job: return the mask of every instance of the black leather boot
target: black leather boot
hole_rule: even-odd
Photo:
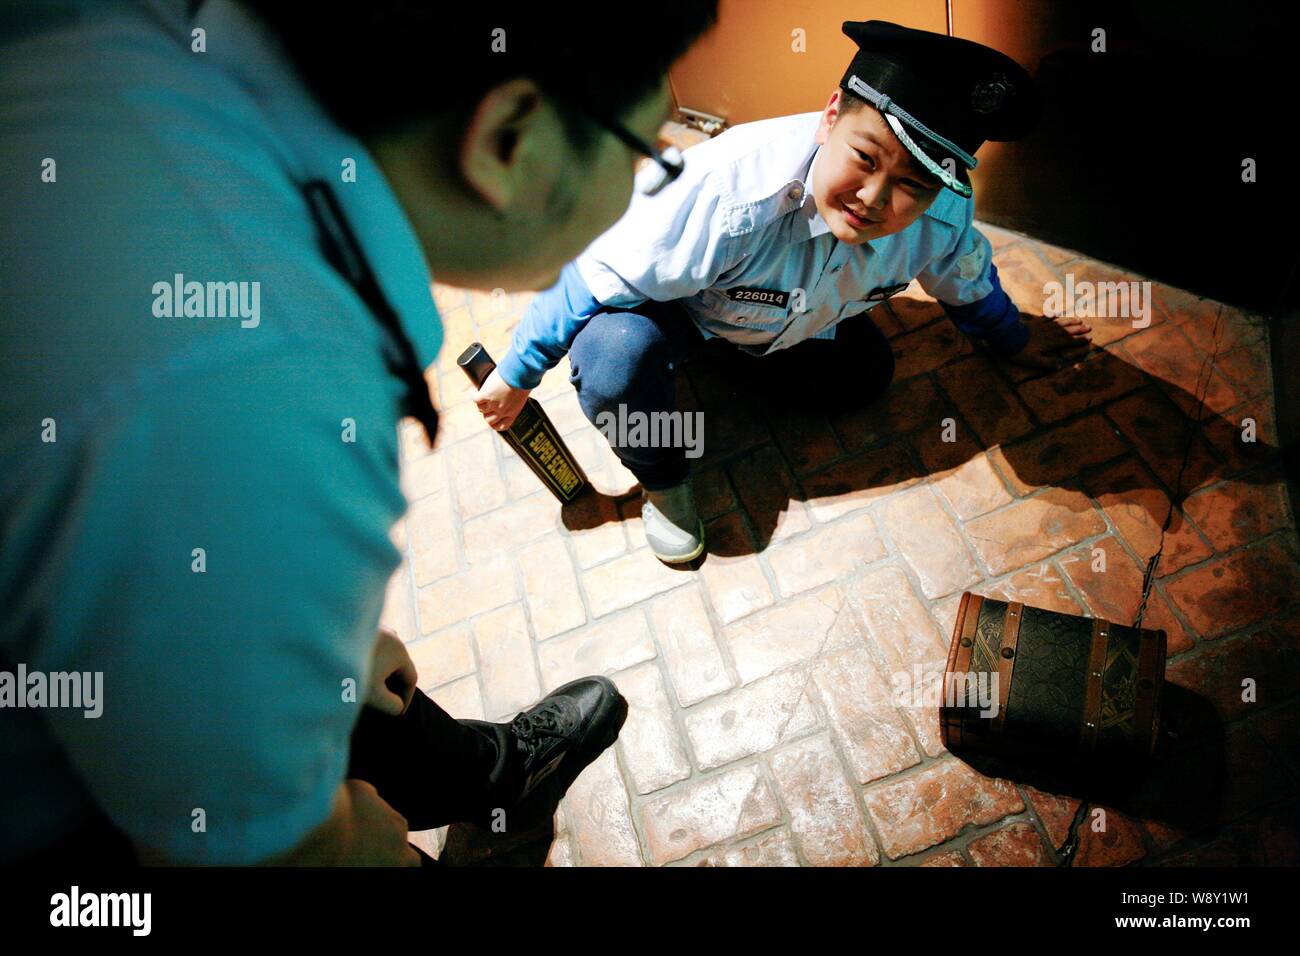
[[[504,809],[507,829],[534,824],[552,814],[571,784],[584,769],[615,741],[627,716],[627,703],[609,678],[596,676],[580,678],[556,689],[531,708],[517,715],[508,725],[482,725],[495,729],[499,738],[504,726],[508,750],[500,780],[493,786],[492,810],[487,817],[474,821],[485,828],[492,828],[492,812]]]

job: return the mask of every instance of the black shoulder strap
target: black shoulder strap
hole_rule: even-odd
[[[391,350],[386,356],[390,369],[407,383],[407,412],[422,422],[431,448],[436,435],[438,416],[431,399],[428,385],[419,366],[412,343],[402,328],[398,317],[384,295],[329,186],[322,180],[316,179],[306,183],[302,188],[320,229],[326,254],[335,268],[353,287],[391,337],[396,349],[396,355]]]

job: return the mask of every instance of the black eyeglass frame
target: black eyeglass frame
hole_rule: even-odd
[[[634,133],[621,123],[593,109],[582,104],[566,100],[568,104],[594,123],[613,135],[631,149],[653,160],[662,169],[662,177],[642,192],[646,195],[654,195],[680,176],[683,172],[685,163],[678,148],[671,146],[662,152]]]

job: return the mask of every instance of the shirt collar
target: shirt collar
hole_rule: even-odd
[[[298,185],[317,178],[329,184],[383,292],[412,344],[421,369],[433,364],[442,341],[442,328],[432,296],[430,271],[414,230],[379,168],[363,144],[340,129],[313,98],[272,32],[242,5],[226,0],[210,0],[202,6],[202,23],[208,34],[208,54],[216,65],[240,79],[280,135],[273,145]],[[344,159],[355,160],[355,182],[341,180]]]
[[[795,243],[800,243],[830,232],[830,228],[818,211],[813,191],[813,178],[817,160],[823,148],[818,144],[811,157],[807,171],[802,180],[803,201],[794,214],[796,218],[796,226],[792,231],[791,239]]]

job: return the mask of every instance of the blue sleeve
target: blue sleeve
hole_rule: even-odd
[[[1020,312],[1000,285],[995,264],[989,262],[989,278],[994,289],[987,296],[975,302],[963,305],[942,304],[948,315],[961,331],[969,335],[985,339],[1002,355],[1012,355],[1022,350],[1028,341],[1029,329],[1020,319]]]
[[[510,349],[498,360],[498,369],[503,380],[512,387],[531,389],[539,384],[545,372],[556,365],[567,352],[580,331],[601,306],[579,272],[575,261],[564,266],[557,284],[536,296],[514,331]]]

